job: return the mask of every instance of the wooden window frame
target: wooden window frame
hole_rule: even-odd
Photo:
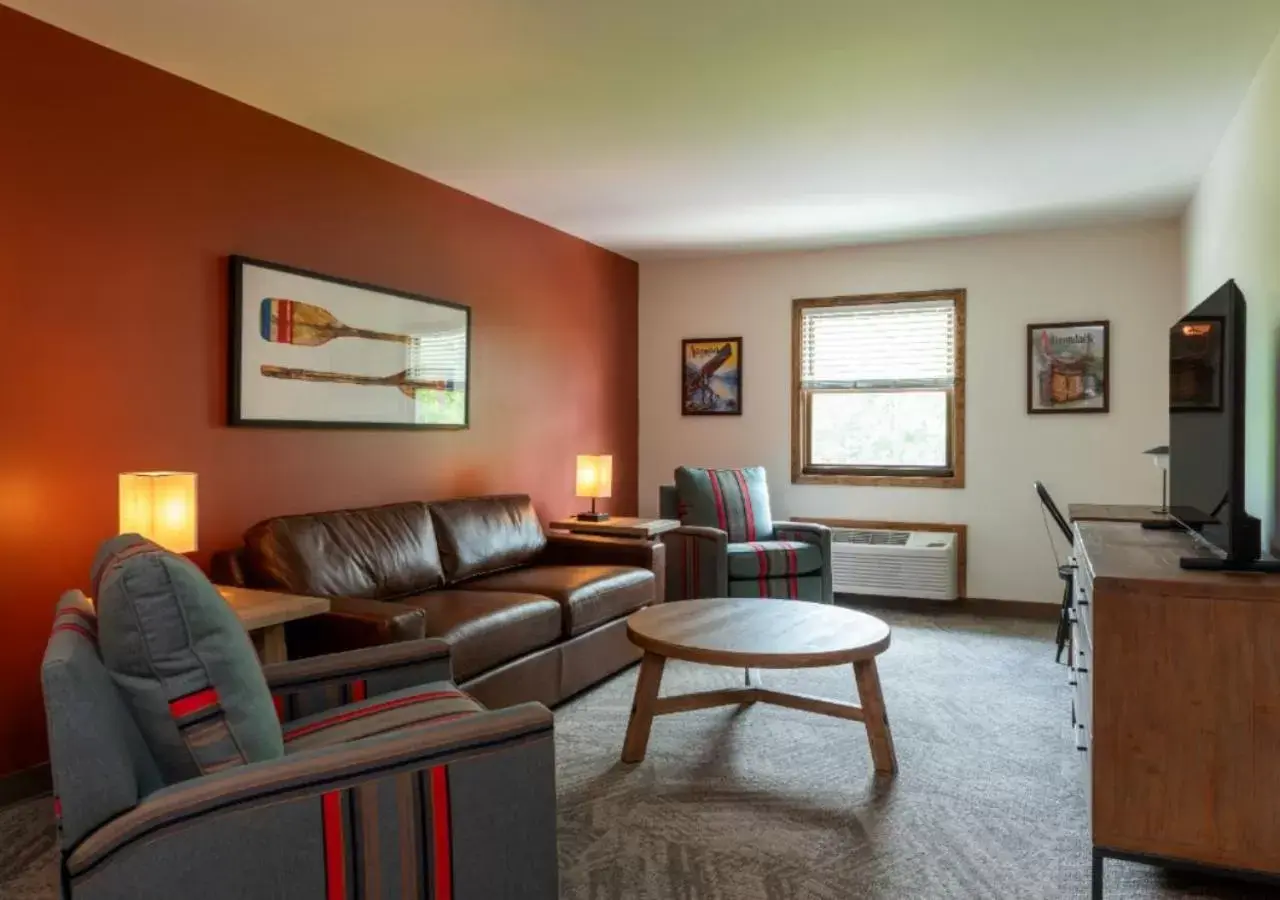
[[[965,359],[966,289],[941,290],[799,299],[793,300],[792,323],[792,483],[799,484],[958,488],[964,488],[965,452]],[[953,342],[955,382],[948,406],[948,445],[950,465],[944,473],[936,469],[914,470],[904,467],[884,467],[814,466],[809,463],[809,425],[812,394],[818,392],[802,390],[803,313],[808,309],[839,306],[853,306],[951,299],[954,305],[954,326]]]

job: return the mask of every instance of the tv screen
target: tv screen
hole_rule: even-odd
[[[1232,551],[1234,517],[1243,514],[1244,466],[1244,368],[1245,299],[1233,281],[1229,282],[1172,326],[1169,338],[1169,498],[1172,515],[1190,529],[1198,531],[1205,540],[1229,555]]]

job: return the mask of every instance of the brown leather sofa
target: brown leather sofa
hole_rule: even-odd
[[[627,614],[662,599],[665,553],[660,543],[544,533],[528,496],[506,495],[434,502],[418,502],[272,518],[256,524],[244,534],[244,547],[214,555],[213,575],[221,583],[331,598],[331,613],[287,624],[290,656],[305,657],[424,637],[440,638],[451,645],[455,681],[484,705],[493,709],[531,700],[553,705],[629,665],[641,655],[624,633]]]

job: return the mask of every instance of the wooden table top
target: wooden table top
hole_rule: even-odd
[[[323,598],[224,586],[217,586],[217,590],[234,610],[247,631],[253,631],[328,612],[330,608],[330,600]]]
[[[1068,505],[1068,519],[1073,522],[1078,521],[1157,522],[1167,521],[1168,515],[1158,511],[1158,505],[1073,503]]]
[[[798,668],[836,665],[874,658],[890,646],[890,626],[867,614],[839,607],[804,601],[743,598],[720,598],[679,601],[655,605],[635,613],[627,619],[628,638],[640,648],[665,657],[715,665],[751,668]]]
[[[603,522],[584,521],[573,518],[551,521],[548,527],[552,529],[585,534],[643,539],[655,537],[680,527],[681,523],[677,520],[629,517],[611,517]]]

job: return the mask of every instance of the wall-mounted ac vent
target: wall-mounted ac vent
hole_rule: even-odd
[[[837,593],[947,600],[957,600],[958,561],[956,533],[947,532],[909,531],[833,528],[833,588]]]

